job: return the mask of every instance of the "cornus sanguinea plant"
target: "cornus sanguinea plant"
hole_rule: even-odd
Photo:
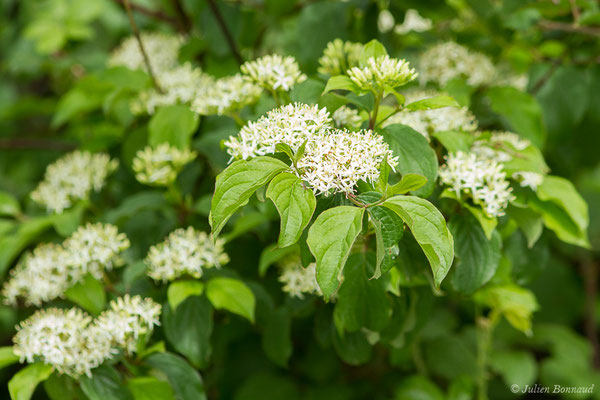
[[[570,132],[593,132],[592,89],[598,86],[580,51],[567,69],[559,64],[572,50],[558,42],[564,36],[593,34],[593,9],[580,1],[553,23],[543,7],[487,7],[485,19],[465,4],[404,10],[389,2],[264,2],[173,2],[164,10],[132,1],[96,2],[83,8],[62,0],[47,0],[40,9],[54,17],[50,30],[36,7],[14,8],[28,38],[6,54],[5,70],[19,73],[0,89],[0,123],[9,136],[0,139],[0,150],[16,146],[0,169],[0,264],[3,330],[7,346],[0,348],[0,367],[27,363],[9,379],[7,394],[18,400],[46,395],[51,399],[197,400],[202,399],[318,399],[510,398],[512,385],[596,384],[600,375],[587,367],[593,349],[560,323],[583,326],[594,336],[594,324],[560,312],[582,290],[570,290],[562,297],[562,285],[579,284],[561,262],[577,253],[565,245],[589,248],[587,205],[569,180],[555,175],[571,169],[563,161],[576,155],[572,140],[548,137],[573,122]],[[44,86],[40,102],[18,96],[19,89]],[[593,257],[588,253],[579,265],[594,281]],[[487,27],[501,9],[512,14],[500,27]],[[31,144],[53,143],[45,152],[20,151]],[[47,49],[46,58],[27,59],[39,47]],[[543,155],[561,148],[561,155],[547,163]],[[9,137],[20,126],[27,127],[27,137]],[[581,78],[558,82],[574,68]],[[118,42],[127,21],[133,35]],[[557,106],[552,84],[565,93]],[[390,48],[377,41],[356,41],[377,34]],[[5,43],[21,28],[7,30]],[[574,25],[561,20],[578,14]],[[21,84],[24,76],[36,76],[35,81]],[[581,107],[574,116],[559,113]],[[524,49],[543,36],[533,51]],[[484,25],[486,37],[474,35]],[[41,114],[29,119],[29,109]]]

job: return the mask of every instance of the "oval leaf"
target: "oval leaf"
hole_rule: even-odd
[[[218,277],[210,280],[206,286],[206,295],[215,308],[220,309],[225,309],[233,313],[241,316],[254,323],[255,299],[253,292],[241,281],[236,279],[224,277]]]
[[[30,365],[29,365],[22,369],[13,376],[8,383],[8,390],[12,400],[29,400],[33,394],[37,385],[47,379],[52,374],[52,366],[47,364],[39,363],[35,363]]]
[[[446,95],[441,95],[430,98],[424,99],[405,105],[405,108],[412,111],[423,110],[427,110],[440,108],[447,107],[459,107],[459,105],[454,98]]]

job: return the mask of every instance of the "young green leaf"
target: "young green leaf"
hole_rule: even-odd
[[[428,182],[427,178],[419,174],[410,173],[402,176],[401,181],[387,188],[386,195],[389,197],[400,194],[405,194],[409,192],[417,190],[422,187]]]
[[[322,93],[325,94],[333,90],[347,90],[357,94],[361,91],[356,85],[349,77],[342,75],[337,75],[339,76],[334,76],[329,79],[325,88]]]
[[[131,392],[134,400],[176,400],[173,391],[168,382],[162,381],[154,377],[145,376],[143,377],[136,377],[131,379],[126,383]]]
[[[305,188],[301,180],[295,174],[283,172],[276,176],[270,183],[267,189],[266,197],[273,201],[281,217],[281,222],[280,233],[278,243],[279,247],[286,247],[296,243],[311,219],[316,206],[316,199],[312,190]]]
[[[435,284],[438,288],[450,269],[454,256],[454,244],[452,235],[448,229],[443,216],[436,207],[426,200],[412,196],[396,196],[385,201],[382,206],[388,207],[399,215],[406,223],[428,259],[432,269]]]
[[[91,313],[96,315],[103,311],[106,303],[106,294],[104,290],[104,286],[95,278],[89,274],[84,277],[83,280],[65,291],[65,297]]]
[[[211,205],[211,212],[209,217],[209,221],[215,236],[219,234],[225,224],[232,214],[248,200],[256,190],[266,184],[277,174],[289,168],[286,164],[272,157],[261,156],[248,161],[240,160],[233,163],[217,176],[214,193]]]
[[[241,280],[225,277],[217,277],[210,280],[206,285],[206,294],[213,306],[217,309],[225,309],[233,313],[241,316],[254,323],[255,305],[255,298],[253,292]]]
[[[167,290],[167,294],[168,302],[170,306],[173,311],[177,309],[177,306],[191,296],[201,296],[204,290],[204,285],[202,282],[194,280],[185,280],[183,281],[178,281],[172,282],[169,286]]]
[[[386,48],[378,40],[374,39],[364,45],[363,50],[361,57],[359,61],[360,66],[362,67],[366,66],[367,62],[369,58],[376,58],[382,56],[388,55]]]
[[[0,369],[6,366],[12,365],[13,364],[19,361],[19,356],[18,356],[13,353],[13,349],[12,346],[6,346],[4,347],[0,347]]]
[[[423,110],[428,110],[446,107],[459,107],[459,105],[454,98],[446,95],[441,95],[430,98],[419,100],[408,104],[404,106],[404,108],[412,111]]]
[[[459,151],[468,152],[472,145],[474,141],[474,135],[470,133],[459,131],[442,131],[440,132],[433,132],[432,136],[436,138],[449,153],[454,153]]]
[[[47,379],[51,374],[53,369],[51,365],[38,362],[28,365],[19,371],[12,377],[8,383],[8,390],[12,400],[29,400],[33,394],[37,385]]]
[[[18,215],[21,211],[20,205],[17,199],[11,194],[7,192],[0,191],[0,216],[14,216]]]
[[[193,134],[197,129],[199,122],[199,115],[190,110],[189,106],[179,105],[163,107],[158,109],[151,119],[148,125],[149,134],[148,141],[150,145],[155,146],[161,143],[166,142],[181,149],[188,148]]]
[[[538,309],[538,303],[533,293],[528,290],[512,284],[505,285],[491,286],[486,286],[475,293],[473,298],[476,302],[491,308],[493,312],[501,313],[513,327],[527,334],[531,334],[531,314]]]
[[[364,209],[350,206],[338,206],[327,210],[319,215],[309,230],[307,240],[308,246],[316,259],[317,267],[317,281],[327,300],[337,289],[339,284],[338,277],[349,255],[351,247],[361,230]]]

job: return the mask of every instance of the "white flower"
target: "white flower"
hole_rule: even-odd
[[[188,149],[181,150],[167,143],[162,143],[155,147],[149,146],[137,152],[132,165],[137,180],[141,183],[156,186],[168,186],[176,180],[178,173],[182,170],[185,165],[194,160],[197,154],[195,152]]]
[[[333,130],[328,134],[313,137],[307,143],[304,155],[297,163],[300,177],[318,194],[324,193],[326,195],[341,192],[347,195],[354,193],[354,189],[359,181],[373,182],[379,177],[381,164],[386,158],[389,165],[393,168],[397,165],[397,160],[382,136],[375,134],[369,130],[365,130],[358,132],[352,132],[344,130]]]
[[[15,268],[10,271],[10,278],[4,285],[2,292],[5,298],[4,302],[11,305],[16,305],[18,298],[23,298],[26,305],[34,305],[39,306],[44,302],[63,297],[65,291],[82,280],[88,272],[97,279],[102,279],[104,270],[109,270],[121,263],[120,253],[129,247],[129,242],[125,235],[118,233],[117,228],[111,225],[95,224],[89,224],[81,227],[68,238],[62,245],[52,244],[42,244],[35,248],[32,253],[26,254]]]
[[[318,73],[334,76],[343,74],[349,69],[358,66],[363,49],[363,44],[347,41],[345,42],[340,39],[336,39],[327,44],[322,56],[319,60],[319,64]]]
[[[519,171],[512,174],[512,178],[518,181],[521,187],[529,187],[536,192],[538,186],[542,184],[544,180],[544,175],[535,172],[527,171]]]
[[[296,84],[305,80],[306,76],[302,74],[296,60],[290,56],[284,57],[275,54],[273,55],[267,55],[255,60],[244,63],[241,67],[241,71],[246,75],[247,79],[268,90],[276,91],[278,90],[289,91]]]
[[[102,364],[104,360],[111,358],[115,351],[111,345],[111,334],[107,331],[90,328],[92,318],[87,314],[76,307],[69,310],[51,308],[44,310],[39,310],[26,320],[21,322],[13,339],[14,344],[13,349],[14,354],[20,357],[21,362],[33,363],[39,360],[50,365],[61,374],[66,374],[76,378],[84,374],[91,377],[91,370]]]
[[[304,294],[322,295],[322,291],[318,285],[316,278],[316,263],[311,263],[305,269],[301,264],[299,260],[295,257],[289,258],[280,263],[280,271],[279,281],[284,284],[281,291],[287,292],[291,297],[304,298]]]
[[[109,333],[113,344],[125,350],[130,355],[136,351],[138,339],[145,334],[151,333],[155,325],[160,325],[159,318],[161,311],[161,306],[149,298],[143,299],[139,296],[130,297],[127,293],[126,295],[110,302],[110,309],[104,312],[98,317],[94,323],[100,331]]]
[[[476,140],[473,145],[471,150],[480,157],[491,159],[502,163],[511,161],[515,152],[522,151],[531,145],[530,141],[521,137],[515,133],[507,132],[493,131],[488,140]]]
[[[178,229],[170,233],[165,241],[157,245],[151,247],[146,258],[148,269],[147,273],[153,280],[166,282],[173,280],[183,275],[187,274],[195,278],[200,278],[205,268],[220,267],[228,262],[229,258],[224,251],[225,240],[221,239],[213,240],[212,235],[197,231],[192,226],[185,229]]]
[[[138,97],[131,102],[131,113],[138,114],[146,113],[150,115],[154,114],[159,107],[180,104],[189,104],[198,96],[206,92],[213,83],[213,79],[209,76],[205,74],[198,68],[193,67],[190,63],[158,73],[156,78],[159,86],[163,92],[158,92],[155,87],[141,92]]]
[[[383,90],[388,87],[394,88],[405,84],[415,79],[418,75],[415,70],[410,68],[408,62],[404,60],[391,58],[387,54],[376,58],[372,57],[368,59],[364,68],[354,67],[348,70],[347,73],[351,80],[361,89],[365,91],[376,90],[376,91]]]
[[[119,233],[116,226],[109,224],[96,223],[96,224],[89,223],[84,226],[79,227],[73,234],[64,241],[63,246],[66,252],[66,257],[64,262],[72,266],[82,276],[89,273],[97,279],[102,279],[105,270],[110,270],[123,264],[120,254],[130,246],[130,242],[124,233]]]
[[[79,200],[88,199],[91,192],[100,190],[104,186],[107,176],[117,168],[118,161],[110,159],[109,155],[104,153],[93,154],[86,151],[75,151],[62,157],[47,167],[43,180],[31,194],[31,198],[36,202],[46,207],[48,211],[59,213],[72,206]]]
[[[346,106],[341,106],[333,113],[332,118],[338,128],[346,127],[350,129],[354,129],[360,127],[364,119],[361,117],[356,109],[353,109]]]
[[[230,113],[239,111],[246,106],[257,102],[262,92],[261,88],[255,84],[246,80],[239,74],[232,76],[219,79],[206,87],[204,91],[198,93],[192,105],[192,109],[196,112],[202,115],[225,115]]]
[[[517,134],[512,132],[502,131],[494,131],[489,141],[493,144],[500,144],[507,143],[511,145],[514,149],[520,151],[524,150],[531,145],[530,141],[521,137]]]
[[[506,179],[506,175],[501,164],[491,159],[481,158],[473,153],[469,154],[462,152],[446,155],[446,164],[441,167],[439,172],[440,180],[447,185],[460,197],[461,192],[470,196],[475,204],[480,205],[488,216],[492,217],[504,215],[504,211],[510,201],[514,199],[510,185]]]
[[[159,74],[164,71],[174,68],[178,63],[178,56],[179,50],[183,43],[182,37],[156,32],[142,32],[141,39],[149,59],[154,73]],[[139,44],[134,36],[124,39],[119,47],[114,50],[108,62],[108,66],[124,66],[132,70],[139,69],[147,70],[144,59],[139,47]]]
[[[458,130],[468,132],[472,132],[476,130],[478,125],[475,116],[469,111],[467,107],[444,107],[439,109],[411,111],[405,110],[394,115],[383,123],[383,127],[395,124],[403,124],[409,126],[427,138],[434,132],[453,131]],[[434,91],[414,91],[406,94],[406,102],[409,103],[428,98],[440,95],[441,94]]]
[[[472,51],[454,42],[446,42],[435,45],[422,54],[419,65],[420,78],[423,83],[432,82],[438,82],[442,87],[451,80],[457,78],[465,78],[470,85],[475,86],[490,84],[495,82],[497,75],[496,70],[492,62],[486,55]]]
[[[63,296],[64,292],[75,282],[79,280],[80,274],[73,271],[66,261],[66,253],[62,246],[53,244],[41,244],[21,259],[17,266],[10,271],[10,279],[4,284],[2,292],[5,304],[16,305],[19,297],[24,299],[26,305],[32,305],[39,306],[44,302]]]
[[[310,137],[323,134],[326,129],[330,127],[331,121],[329,114],[325,108],[319,109],[317,105],[312,106],[297,103],[287,105],[270,111],[256,122],[250,122],[241,129],[237,137],[230,137],[224,144],[227,148],[227,152],[234,158],[243,159],[275,153],[276,145],[280,143],[288,144],[294,152]]]
[[[394,28],[395,24],[395,20],[393,15],[392,14],[389,10],[382,10],[379,14],[377,24],[379,31],[383,33],[386,33],[390,31]]]
[[[406,34],[412,31],[417,32],[423,32],[431,30],[433,24],[432,23],[431,19],[421,17],[418,11],[414,9],[410,9],[406,11],[405,17],[403,23],[398,25],[394,28],[394,32],[401,35]]]

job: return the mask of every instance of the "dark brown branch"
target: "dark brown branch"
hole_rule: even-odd
[[[533,87],[531,91],[531,94],[536,94],[552,76],[560,64],[560,61],[556,61],[551,65],[553,66],[549,67],[545,74],[541,77]]]
[[[140,33],[134,18],[129,0],[123,0],[123,4],[127,14],[135,37],[137,41],[145,63],[149,75],[155,88],[158,92],[162,93],[162,90],[158,83],[156,79],[148,56],[142,41]]]
[[[178,23],[176,19],[158,10],[153,10],[137,4],[131,2],[131,9],[141,14],[166,22],[175,26],[179,28]],[[124,5],[124,0],[113,0],[117,3]]]
[[[234,57],[240,65],[243,64],[244,61],[237,47],[232,35],[225,22],[214,0],[206,0],[227,42]]]
[[[172,0],[173,5],[176,12],[180,21],[180,25],[182,29],[183,32],[189,33],[191,29],[191,22],[186,13],[180,0]]]
[[[537,23],[542,29],[549,30],[554,30],[568,32],[573,33],[577,33],[600,37],[600,28],[582,26],[578,26],[567,23],[547,20],[541,20]]]
[[[77,147],[77,143],[40,138],[11,138],[9,139],[0,139],[0,150],[41,150],[64,151],[72,151]]]

